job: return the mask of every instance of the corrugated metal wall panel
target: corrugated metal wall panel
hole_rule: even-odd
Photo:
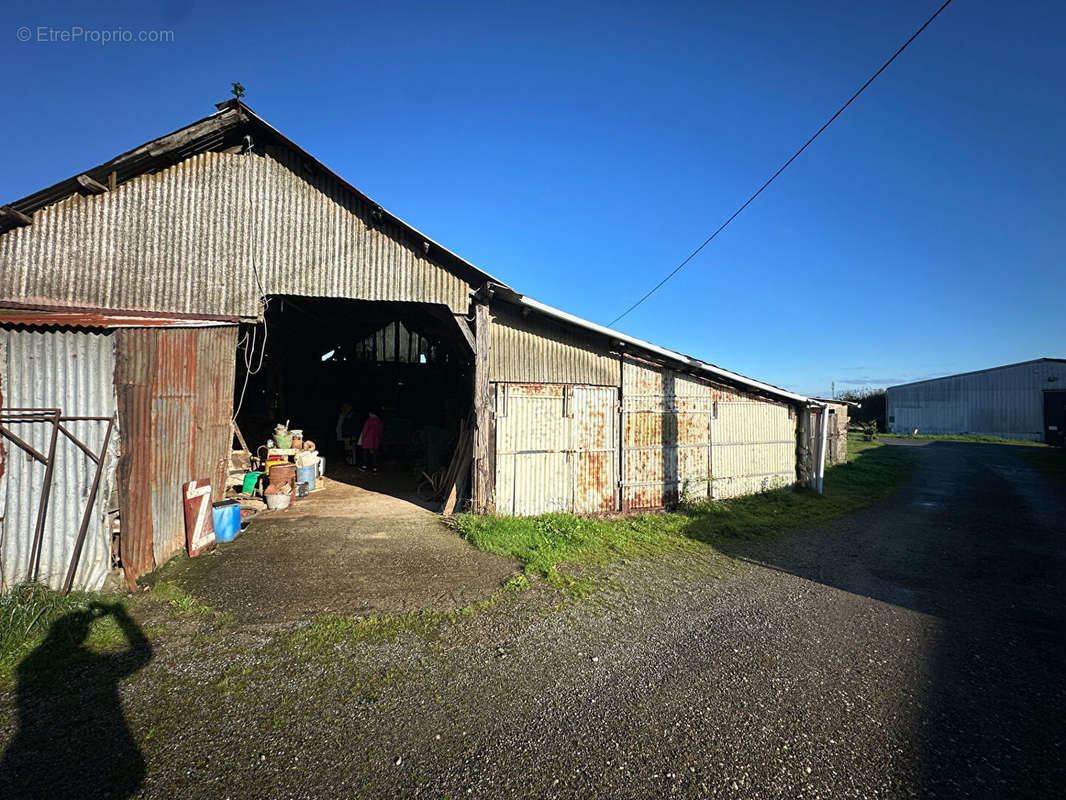
[[[615,496],[617,445],[617,390],[612,387],[575,386],[556,384],[496,384],[496,504],[498,513],[518,516],[554,512],[599,513],[613,511],[616,506]]]
[[[577,513],[606,513],[617,509],[616,483],[618,442],[617,430],[618,411],[617,390],[613,387],[574,386],[569,388],[571,395],[572,439],[576,471],[573,510]]]
[[[658,508],[684,499],[701,499],[709,496],[711,386],[704,381],[670,370],[626,358],[623,371],[623,509]]]
[[[1038,361],[992,369],[985,371],[936,379],[917,384],[889,387],[886,393],[887,428],[894,433],[912,433],[916,428],[920,434],[976,434],[1035,441],[1044,440],[1043,391],[1062,388],[1066,383],[1066,363],[1055,361]]]
[[[131,446],[123,451],[122,547],[127,579],[133,581],[184,547],[185,536],[181,490],[183,483],[196,478],[210,478],[215,501],[220,499],[224,490],[225,466],[231,445],[230,418],[232,408],[237,326],[181,329],[130,329],[118,331],[118,365],[116,379],[123,425]]]
[[[797,481],[797,463],[796,416],[787,405],[747,397],[731,391],[719,389],[713,392],[711,436],[712,496],[718,500],[790,486]]]
[[[113,379],[115,359],[113,334],[58,330],[24,330],[2,329],[0,333],[3,408],[60,408],[65,416],[116,416],[116,406]],[[95,463],[61,433],[57,440],[55,464],[41,554],[38,580],[56,589],[61,588],[69,565],[96,468]],[[4,440],[3,519],[0,523],[2,539],[2,587],[4,591],[26,579],[45,468],[11,443]],[[77,589],[100,589],[110,568],[110,536],[106,507],[114,481],[119,437],[117,429],[112,435],[109,453],[74,582]],[[22,439],[42,453],[48,453],[52,427],[51,423],[8,423]],[[94,452],[98,452],[106,432],[105,422],[80,421],[63,424]]]
[[[496,500],[498,513],[519,516],[571,510],[572,465],[570,455],[570,424],[565,412],[566,387],[552,384],[504,385],[497,386],[496,434],[497,454]]]
[[[462,314],[468,311],[470,285],[424,257],[419,242],[407,241],[397,226],[368,224],[370,211],[356,197],[310,181],[288,151],[278,149],[269,157],[205,153],[156,174],[142,176],[101,195],[70,198],[36,213],[33,224],[0,235],[0,298],[20,302],[194,314],[252,317],[258,315],[259,279],[267,293],[441,303]]]
[[[493,307],[490,352],[490,380],[504,382],[538,382],[614,386],[619,386],[620,374],[618,357],[607,352],[604,348],[573,332],[564,331],[561,327],[524,317],[505,308]]]

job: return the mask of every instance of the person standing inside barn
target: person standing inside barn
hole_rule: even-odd
[[[336,423],[336,440],[343,453],[345,462],[354,466],[356,462],[356,455],[353,439],[355,438],[354,427],[357,421],[351,402],[342,402]]]
[[[358,443],[363,455],[361,467],[364,471],[368,470],[378,474],[378,467],[377,452],[380,447],[384,429],[383,420],[371,409],[363,426]]]

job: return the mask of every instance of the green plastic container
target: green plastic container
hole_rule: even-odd
[[[259,479],[263,473],[259,471],[252,471],[245,474],[242,486],[242,493],[247,494],[253,494],[257,486]]]

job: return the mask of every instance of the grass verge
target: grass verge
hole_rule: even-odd
[[[946,435],[920,434],[916,435],[884,433],[877,436],[887,439],[912,440],[923,440],[1003,444],[1042,448],[1047,447],[1045,443],[1026,440],[1009,439],[1001,437],[984,435]]]
[[[753,538],[819,523],[883,499],[910,478],[917,457],[906,448],[888,447],[879,442],[849,441],[850,463],[827,469],[822,496],[808,490],[781,490],[728,500],[687,504],[675,511],[613,518],[582,517],[570,514],[551,514],[524,518],[491,516],[459,515],[455,521],[460,534],[478,549],[519,560],[527,575],[538,575],[554,585],[568,587],[575,581],[559,571],[562,564],[584,567],[600,566],[616,558],[648,556],[714,543],[722,537]]]
[[[5,683],[11,678],[18,663],[45,639],[54,623],[72,613],[88,613],[92,604],[100,603],[126,605],[126,598],[118,595],[105,595],[83,592],[73,592],[65,596],[38,584],[26,583],[16,587],[9,593],[0,597],[0,683]],[[94,621],[84,644],[88,650],[103,651],[116,647],[125,641],[125,636],[112,616],[102,616]]]
[[[1024,453],[1024,457],[1037,469],[1051,479],[1060,483],[1066,485],[1066,450],[1050,447],[1028,450]]]

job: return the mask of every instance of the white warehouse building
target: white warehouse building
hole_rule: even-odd
[[[1066,358],[1042,358],[1024,362],[890,387],[886,390],[886,424],[889,433],[945,435],[957,434],[994,436],[1012,439],[1061,443],[1066,424]]]

